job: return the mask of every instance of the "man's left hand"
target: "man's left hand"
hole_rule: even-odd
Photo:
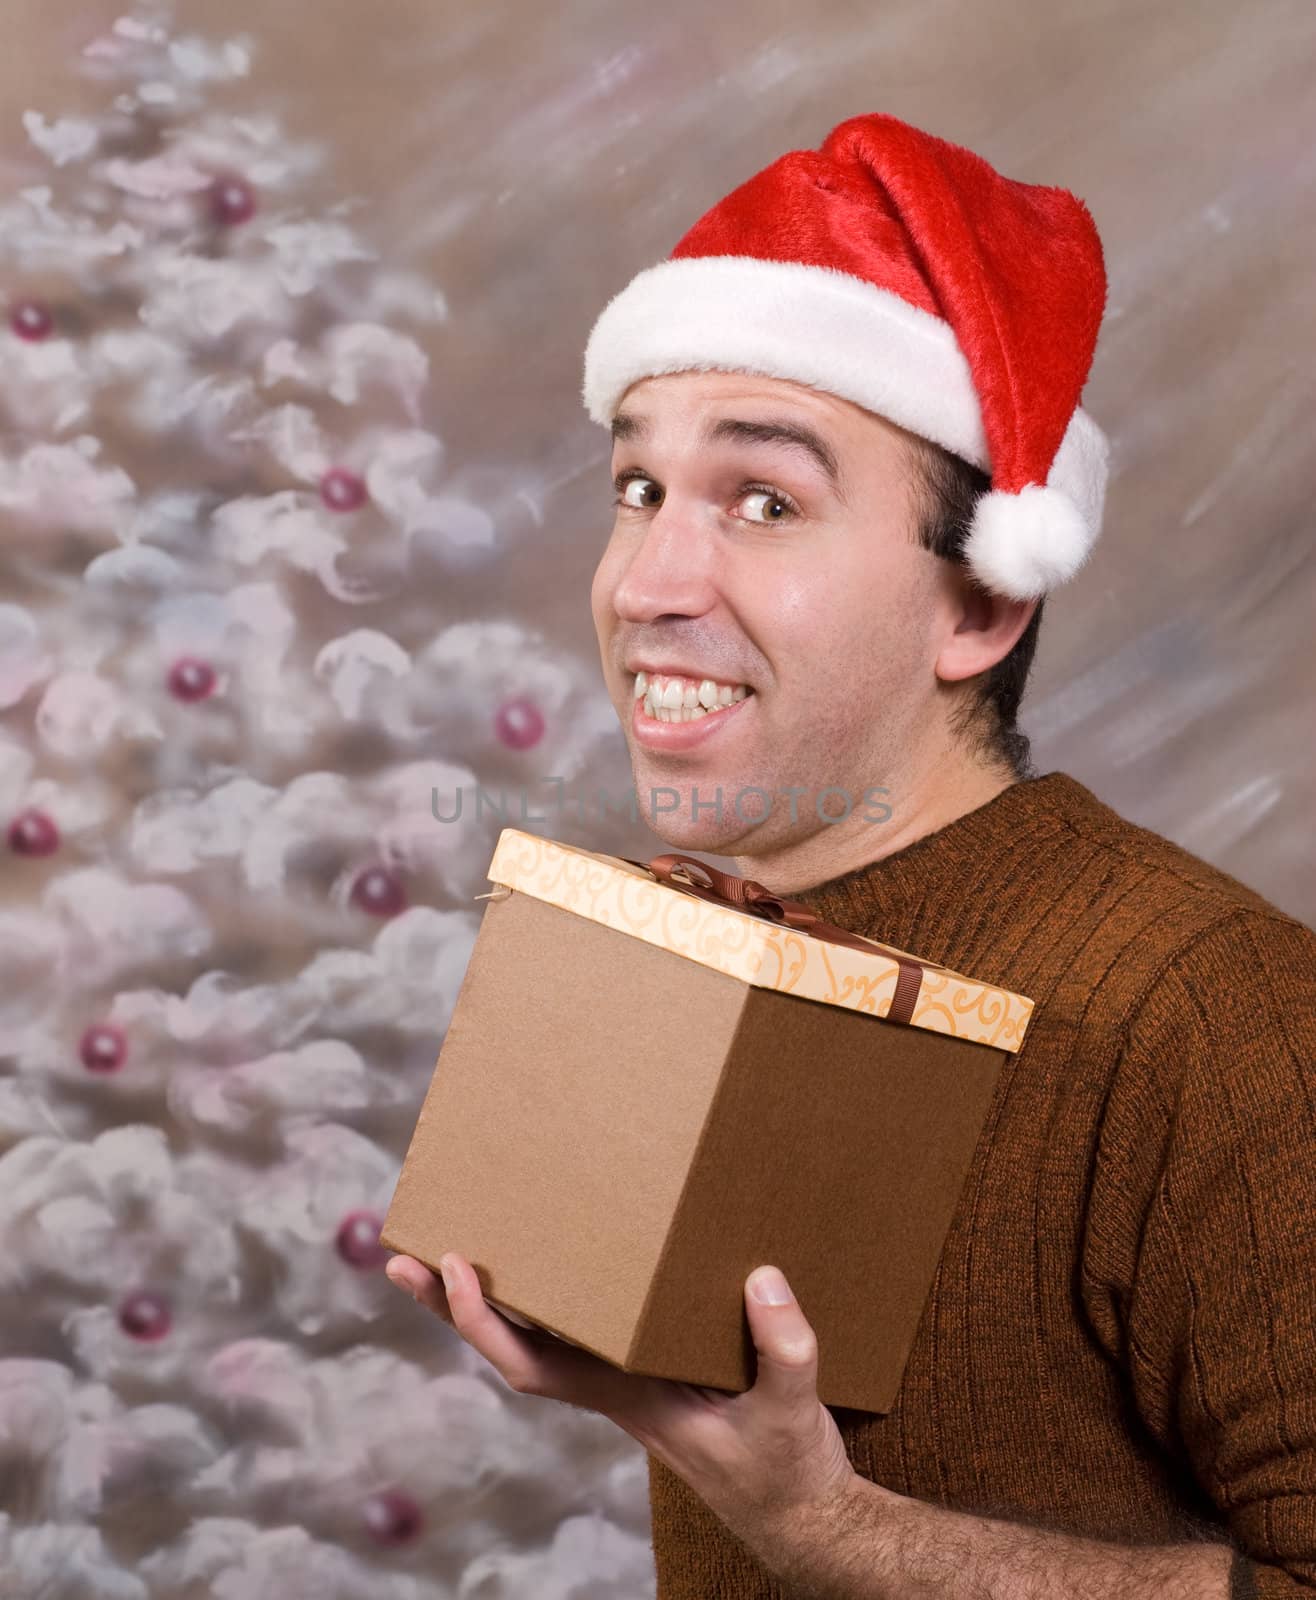
[[[450,1252],[441,1261],[447,1287],[416,1259],[396,1254],[387,1265],[387,1276],[451,1326],[495,1368],[512,1390],[586,1408],[607,1417],[680,1476],[722,1521],[752,1548],[764,1550],[805,1521],[813,1524],[845,1506],[856,1478],[834,1419],[817,1397],[817,1340],[799,1305],[775,1267],[758,1267],[745,1281],[744,1303],[757,1359],[756,1382],[740,1394],[624,1372],[588,1352],[542,1331],[521,1329],[487,1303],[472,1263]],[[779,1303],[763,1303],[753,1289],[775,1280],[787,1297]]]

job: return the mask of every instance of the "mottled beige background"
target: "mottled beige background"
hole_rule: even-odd
[[[1110,308],[1085,402],[1113,437],[1115,471],[1103,544],[1082,577],[1052,599],[1025,719],[1042,769],[1065,767],[1125,814],[1178,840],[1310,921],[1316,913],[1316,868],[1308,840],[1316,786],[1310,743],[1314,391],[1311,332],[1316,231],[1316,8],[1307,0],[1240,5],[1233,0],[1088,0],[1082,5],[941,0],[860,5],[562,3],[461,5],[410,0],[184,0],[180,21],[218,31],[251,30],[256,66],[241,94],[286,116],[289,131],[333,142],[338,188],[369,199],[360,216],[400,261],[425,267],[448,294],[453,317],[431,337],[435,376],[428,419],[458,460],[526,463],[555,484],[541,548],[496,573],[497,599],[562,641],[592,651],[586,584],[608,520],[604,444],[577,404],[581,349],[594,315],[633,272],[661,257],[709,203],[789,147],[815,144],[843,117],[880,108],[979,150],[1012,177],[1067,185],[1089,203],[1104,238],[1111,283]],[[25,105],[70,111],[95,91],[74,85],[65,63],[72,48],[119,12],[116,4],[6,0],[0,72],[0,157],[7,165],[24,143],[18,117]]]
[[[887,4],[489,3],[398,0],[179,0],[179,23],[214,37],[250,32],[254,72],[214,105],[279,114],[290,137],[323,143],[331,159],[301,199],[310,215],[344,197],[361,197],[351,222],[391,265],[421,269],[448,297],[449,321],[423,332],[433,369],[422,424],[440,436],[465,493],[528,506],[492,564],[462,572],[435,566],[404,597],[438,633],[456,619],[510,617],[593,663],[587,586],[611,518],[606,442],[578,402],[582,351],[594,316],[636,271],[660,259],[707,206],[790,147],[815,146],[842,118],[879,109],[978,150],[1011,177],[1068,186],[1091,206],[1107,248],[1110,305],[1085,403],[1114,443],[1106,532],[1089,567],[1050,601],[1025,716],[1040,770],[1066,769],[1126,815],[1179,841],[1309,922],[1316,921],[1311,720],[1316,391],[1311,332],[1316,250],[1316,7],[1311,0],[1049,0],[888,0]],[[24,1418],[70,1417],[69,1427],[14,1425],[0,1471],[54,1571],[97,1528],[120,1595],[150,1550],[186,1566],[207,1537],[192,1512],[224,1507],[249,1520],[225,1561],[302,1526],[338,1573],[363,1550],[372,1584],[311,1586],[370,1599],[653,1594],[644,1450],[599,1416],[484,1386],[482,1357],[334,1248],[340,1217],[372,1200],[378,1172],[397,1172],[433,1064],[423,1001],[390,1004],[390,1026],[320,1027],[359,1072],[360,1100],[316,1094],[304,1059],[296,954],[367,941],[361,920],[344,929],[298,879],[285,897],[214,887],[234,862],[218,859],[182,876],[221,938],[205,960],[233,972],[240,1050],[204,1052],[204,1010],[178,1006],[180,1035],[138,1019],[122,1081],[80,1073],[77,1032],[110,1007],[97,962],[81,987],[39,974],[0,983],[0,997],[28,1022],[0,1129],[25,1180],[0,1183],[12,1215],[0,1301],[7,1353],[50,1363],[22,1371]],[[4,0],[0,56],[0,192],[49,178],[24,137],[21,113],[99,112],[107,94],[74,74],[76,51],[126,7],[126,0]],[[215,1450],[226,1487],[147,1452],[147,1491],[110,1481],[103,1514],[53,1506],[54,1474],[23,1465],[22,1448],[66,1457],[73,1484],[95,1486],[114,1453],[83,1421],[160,1398],[206,1462]],[[231,1315],[195,1290],[158,1215],[191,1217],[193,1175],[235,1162],[190,1259],[233,1253],[243,1298]],[[289,1462],[282,1433],[270,1448],[287,1493],[267,1489],[264,1425],[216,1415],[201,1378],[213,1353],[233,1386],[260,1385],[264,1351],[269,1404],[314,1414]],[[153,1354],[109,1328],[113,1304],[153,1273],[169,1290],[178,1376],[139,1384]],[[429,1518],[418,1542],[378,1551],[365,1534],[359,1501],[395,1476]],[[46,1128],[59,1128],[59,1200],[94,1194],[117,1219],[112,1234],[89,1233],[75,1203],[43,1231]],[[414,616],[307,605],[298,588],[308,646],[364,622],[412,642]],[[7,866],[0,898],[32,902],[77,853]],[[176,1097],[192,1084],[235,1097],[237,1135],[213,1128]],[[171,1006],[183,972],[127,951],[116,984],[160,983]],[[99,1326],[118,1389],[104,1391],[69,1328]],[[623,788],[629,777],[620,730],[590,777]],[[657,838],[597,829],[592,846],[652,855]],[[342,751],[359,730],[302,687]],[[156,1190],[147,1224],[114,1161]],[[3,1125],[25,1086],[41,1116],[15,1131]],[[458,970],[423,965],[426,1005]],[[5,724],[31,742],[35,694]],[[55,589],[24,597],[54,626]],[[262,750],[251,764],[264,782],[284,770]],[[316,1109],[297,1144],[301,1092]],[[251,993],[273,983],[267,1016]],[[77,1272],[102,1236],[108,1254]]]

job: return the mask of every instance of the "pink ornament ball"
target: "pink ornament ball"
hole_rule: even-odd
[[[16,854],[32,857],[42,857],[51,855],[59,848],[61,841],[59,830],[53,819],[46,813],[34,808],[28,808],[21,812],[11,821],[7,836],[10,849]]]
[[[365,481],[357,474],[345,468],[335,467],[325,473],[320,482],[320,492],[323,502],[329,509],[339,512],[350,512],[358,509],[369,499]]]
[[[178,699],[185,702],[195,702],[207,698],[213,691],[217,681],[215,671],[209,663],[195,657],[181,657],[170,669],[167,679],[169,691]]]
[[[104,1023],[90,1025],[84,1032],[79,1043],[79,1057],[88,1071],[106,1073],[117,1071],[123,1064],[128,1053],[127,1040],[123,1031],[115,1025]]]
[[[413,1540],[421,1531],[424,1519],[420,1507],[412,1497],[397,1489],[389,1489],[369,1496],[362,1507],[363,1522],[368,1533],[382,1546],[396,1546]]]
[[[336,1245],[341,1258],[353,1267],[366,1270],[382,1267],[392,1254],[378,1242],[383,1220],[375,1213],[367,1210],[356,1210],[346,1215],[337,1231]]]
[[[236,175],[231,174],[218,177],[209,190],[211,214],[214,221],[223,226],[235,226],[247,221],[254,215],[256,208],[256,198],[254,189],[246,180]]]
[[[54,328],[54,320],[49,310],[38,301],[25,301],[16,305],[10,314],[10,328],[17,337],[29,342],[39,342],[49,337]]]
[[[495,720],[495,728],[498,737],[504,745],[513,750],[526,750],[538,744],[546,730],[542,713],[534,702],[524,697],[519,697],[508,701],[499,708]]]
[[[350,898],[355,905],[372,915],[386,918],[398,915],[407,908],[408,902],[404,888],[398,877],[383,866],[373,866],[360,873],[353,883]]]
[[[172,1324],[171,1309],[164,1297],[152,1291],[143,1290],[132,1293],[121,1302],[118,1311],[118,1319],[121,1329],[130,1336],[142,1341],[157,1341],[169,1334]]]

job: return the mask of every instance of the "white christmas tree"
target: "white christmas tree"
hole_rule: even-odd
[[[644,1452],[601,1417],[512,1393],[474,1350],[386,1283],[378,1233],[468,958],[499,813],[439,823],[433,801],[476,788],[615,772],[618,730],[592,664],[555,651],[520,618],[462,615],[462,579],[496,564],[542,514],[543,487],[525,470],[489,475],[474,495],[424,420],[430,360],[415,331],[438,337],[447,308],[421,276],[386,268],[348,222],[352,201],[309,216],[298,202],[326,155],[286,137],[277,118],[223,108],[251,63],[251,42],[177,36],[163,8],[141,8],[87,48],[80,66],[109,86],[102,115],[57,118],[26,112],[36,181],[0,201],[0,290],[7,304],[0,378],[0,816],[7,846],[0,916],[0,1595],[49,1600],[348,1600],[623,1600],[653,1593]]]

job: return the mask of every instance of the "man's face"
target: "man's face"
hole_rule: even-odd
[[[628,740],[641,816],[670,845],[726,854],[754,854],[821,831],[846,807],[841,795],[818,798],[829,786],[843,789],[855,811],[899,802],[897,793],[863,799],[865,789],[898,784],[908,740],[925,736],[938,711],[933,666],[948,614],[941,563],[915,541],[919,509],[904,430],[848,402],[791,382],[733,374],[689,372],[643,380],[627,391],[615,425],[612,470],[619,499],[612,533],[593,580],[591,600],[605,678]],[[813,439],[833,470],[799,439],[772,436],[777,428]]]

